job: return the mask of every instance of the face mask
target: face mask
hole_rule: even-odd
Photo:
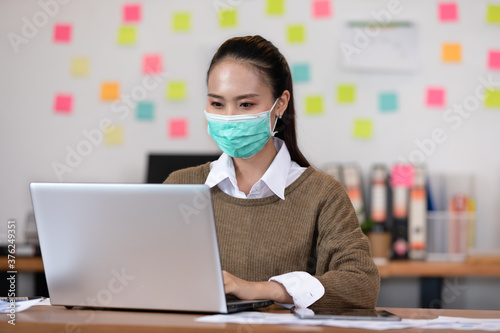
[[[277,99],[270,110],[261,113],[249,115],[234,115],[230,116],[210,114],[205,111],[205,116],[208,122],[208,132],[212,137],[223,152],[232,157],[237,158],[247,158],[251,157],[260,151],[264,146],[269,138],[275,134],[274,129],[277,119],[275,120],[273,128],[271,128],[271,113],[278,100]]]

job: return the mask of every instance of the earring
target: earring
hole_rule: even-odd
[[[282,113],[279,113],[279,117],[277,118],[281,119],[282,117]]]

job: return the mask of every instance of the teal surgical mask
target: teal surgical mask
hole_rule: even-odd
[[[274,129],[277,119],[271,129],[271,113],[278,100],[277,99],[270,110],[256,114],[242,115],[218,115],[205,112],[205,116],[208,122],[208,132],[212,137],[223,152],[232,157],[237,158],[250,158],[262,149],[270,137],[275,135]]]

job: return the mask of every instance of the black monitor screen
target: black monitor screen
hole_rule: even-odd
[[[217,160],[220,156],[220,154],[213,154],[201,155],[203,154],[191,155],[186,154],[184,155],[156,154],[149,154],[148,159],[147,178],[146,183],[163,183],[170,173],[177,170],[200,165],[210,161]]]

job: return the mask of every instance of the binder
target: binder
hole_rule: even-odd
[[[414,167],[414,180],[413,185],[410,191],[410,197],[409,210],[408,225],[409,255],[410,259],[421,260],[425,259],[426,253],[426,246],[427,242],[426,237],[427,230],[426,226],[427,216],[427,200],[425,184],[425,172],[423,167]]]

